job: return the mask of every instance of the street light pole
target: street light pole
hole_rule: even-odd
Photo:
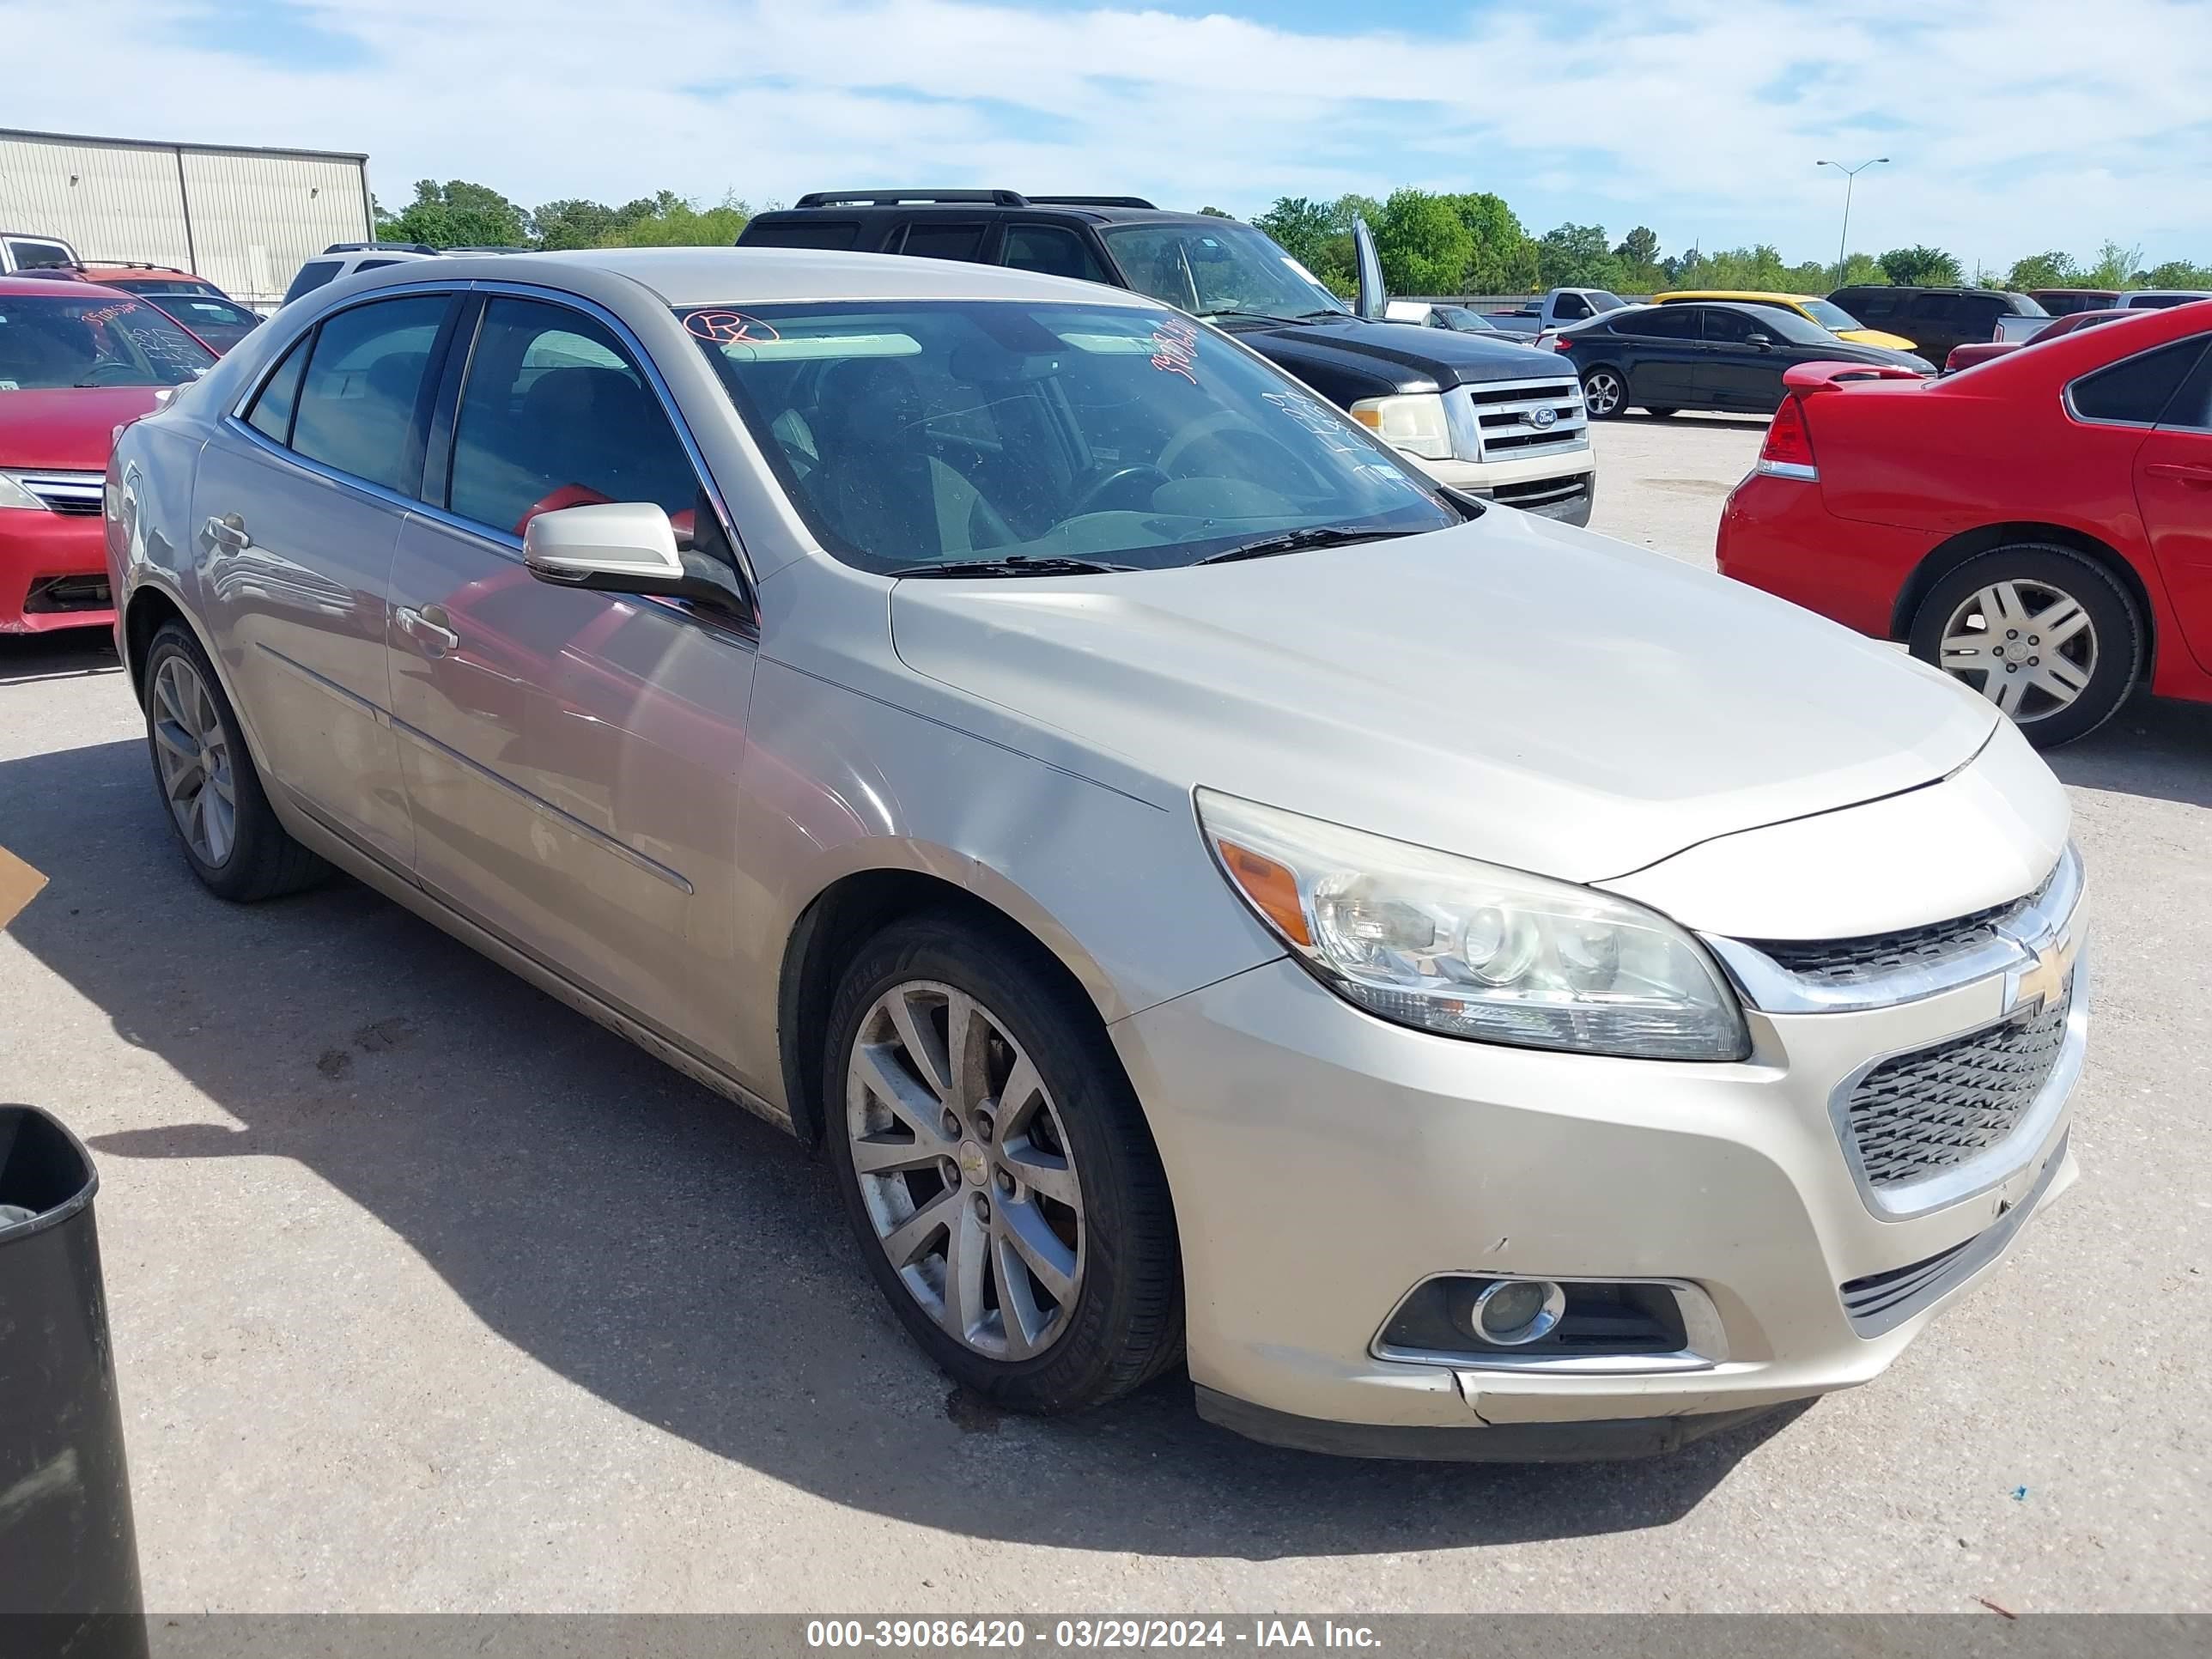
[[[1891,158],[1879,157],[1861,163],[1855,167],[1844,167],[1840,163],[1826,160],[1816,161],[1816,166],[1832,167],[1846,177],[1846,196],[1841,231],[1839,234],[1837,281],[1838,287],[1844,286],[1846,279],[1846,251],[1851,196],[1856,173],[1875,165],[1887,164]]]

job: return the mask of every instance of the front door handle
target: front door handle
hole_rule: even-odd
[[[2177,482],[2199,489],[2212,489],[2212,465],[2185,463],[2154,462],[2146,465],[2145,471],[2149,477]]]
[[[219,516],[210,516],[205,522],[204,533],[210,546],[224,548],[234,551],[242,550],[251,544],[251,538],[239,514],[233,513]]]
[[[399,605],[393,613],[400,630],[421,647],[427,656],[440,657],[459,647],[459,635],[449,625],[450,618],[443,606],[434,604],[418,609]]]

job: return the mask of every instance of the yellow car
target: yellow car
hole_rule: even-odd
[[[1722,301],[1769,305],[1790,311],[1848,341],[1900,350],[1913,350],[1916,342],[1883,331],[1864,327],[1846,311],[1826,300],[1812,296],[1771,292],[1734,290],[1685,290],[1662,293],[1654,296],[1656,303]]]

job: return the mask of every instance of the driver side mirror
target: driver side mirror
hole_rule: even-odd
[[[727,607],[732,599],[726,587],[693,573],[685,563],[668,513],[653,502],[599,502],[539,513],[530,519],[524,531],[524,561],[532,577],[556,585],[605,592],[679,598]]]
[[[1771,349],[1774,343],[1771,336],[1764,332],[1755,332],[1747,336],[1747,343],[1756,349],[1763,351]]]

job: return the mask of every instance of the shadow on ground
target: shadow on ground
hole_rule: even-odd
[[[70,629],[52,633],[0,639],[0,685],[46,679],[69,678],[119,672],[120,664],[106,629]]]
[[[1067,1422],[1002,1419],[981,1402],[959,1399],[909,1345],[864,1274],[824,1166],[792,1140],[691,1084],[357,884],[343,878],[293,899],[241,908],[205,896],[183,866],[150,785],[143,744],[120,741],[0,763],[0,822],[7,845],[52,878],[10,934],[109,1018],[122,1039],[156,1055],[242,1127],[190,1123],[103,1135],[93,1142],[102,1158],[295,1159],[397,1232],[499,1336],[618,1408],[726,1457],[842,1504],[960,1533],[1106,1551],[1254,1557],[1398,1552],[1648,1528],[1686,1514],[1785,1417],[1707,1440],[1655,1463],[1536,1468],[1361,1463],[1263,1449],[1200,1422],[1179,1376],[1115,1407]]]
[[[2045,757],[2064,782],[2085,787],[2170,800],[2193,806],[2212,807],[2212,706],[2137,697],[2091,736]]]

